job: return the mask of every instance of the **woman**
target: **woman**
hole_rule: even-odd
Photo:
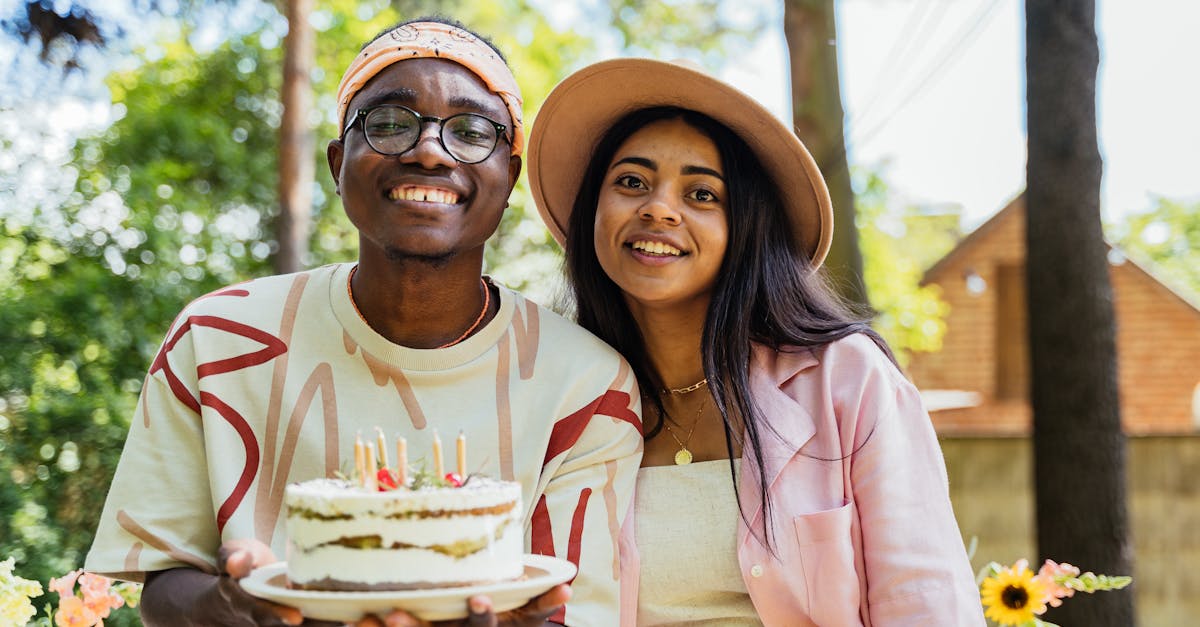
[[[531,183],[539,211],[564,249],[580,324],[623,352],[635,370],[643,393],[646,443],[635,509],[637,543],[621,556],[641,568],[637,613],[638,625],[693,623],[793,625],[983,625],[979,597],[950,504],[942,455],[918,393],[898,370],[884,341],[834,297],[817,270],[831,242],[832,216],[829,195],[813,159],[790,131],[747,95],[689,66],[642,59],[619,59],[586,67],[556,86],[537,116],[530,139]]]

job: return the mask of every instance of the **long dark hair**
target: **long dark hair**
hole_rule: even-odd
[[[724,125],[701,113],[673,107],[654,107],[634,111],[619,119],[600,140],[586,170],[571,213],[565,248],[567,276],[574,297],[578,323],[617,349],[630,362],[646,399],[657,409],[658,420],[647,426],[646,439],[657,436],[668,416],[658,391],[665,386],[651,363],[640,331],[625,302],[619,287],[606,275],[597,258],[593,237],[598,200],[607,169],[619,146],[636,131],[658,120],[679,119],[711,138],[720,153],[726,183],[728,242],[707,312],[702,339],[703,369],[716,405],[722,417],[735,494],[738,490],[733,459],[733,433],[743,428],[747,445],[754,451],[766,531],[770,509],[765,471],[761,463],[763,430],[775,432],[750,395],[749,373],[752,343],[759,343],[776,350],[813,350],[857,332],[869,336],[890,359],[895,360],[883,339],[869,327],[867,312],[855,312],[835,295],[798,244],[776,187],[748,145]]]

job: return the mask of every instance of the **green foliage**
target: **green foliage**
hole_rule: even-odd
[[[627,54],[665,58],[701,55],[709,62],[720,63],[734,51],[741,48],[766,26],[767,17],[765,8],[759,8],[757,13],[745,4],[726,2],[719,0],[613,0],[592,8],[597,20],[609,22],[619,38],[618,44]]]
[[[76,174],[72,192],[62,200],[21,210],[8,206],[0,234],[0,336],[0,450],[0,555],[16,557],[18,573],[43,582],[81,565],[122,446],[145,371],[173,317],[187,301],[224,284],[266,273],[271,243],[268,220],[275,209],[275,134],[280,50],[261,47],[254,36],[232,40],[201,57],[181,41],[162,45],[162,57],[109,78],[113,101],[124,115],[101,135],[78,142],[69,166]],[[316,263],[349,252],[328,245],[316,251]],[[349,230],[331,218],[321,222],[325,233]],[[129,620],[120,611],[110,625]]]
[[[1121,223],[1109,229],[1120,247],[1136,260],[1150,262],[1156,275],[1195,303],[1200,303],[1200,200],[1188,202],[1158,197],[1155,207],[1147,212],[1129,216]]]
[[[864,278],[874,308],[878,313],[874,326],[889,343],[903,365],[911,353],[936,351],[940,349],[949,307],[940,297],[940,289],[934,285],[919,285],[925,269],[952,249],[959,236],[957,213],[938,213],[911,206],[896,208],[889,206],[889,198],[884,180],[874,173],[863,173],[857,177],[856,220],[864,263]]]

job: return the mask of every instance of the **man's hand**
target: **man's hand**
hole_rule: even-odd
[[[301,625],[306,621],[298,609],[281,605],[249,595],[240,585],[239,580],[247,576],[255,569],[278,561],[268,546],[258,540],[246,539],[224,542],[218,552],[218,561],[222,574],[217,585],[222,604],[227,606],[238,620],[250,620],[249,625]]]
[[[298,609],[274,603],[249,595],[238,582],[256,568],[278,561],[266,544],[256,540],[234,540],[223,544],[218,551],[218,564],[221,574],[213,575],[191,568],[180,568],[148,574],[142,597],[142,619],[147,626],[164,625],[228,626],[232,627],[253,626],[275,627],[289,625],[321,626],[335,624],[304,619]]]
[[[469,598],[467,602],[470,614],[467,618],[458,620],[430,622],[418,619],[404,611],[397,610],[382,619],[375,616],[368,616],[356,623],[356,627],[539,627],[546,624],[546,620],[568,601],[571,595],[570,586],[561,583],[519,608],[499,614],[493,613],[491,600],[488,596],[479,595]]]

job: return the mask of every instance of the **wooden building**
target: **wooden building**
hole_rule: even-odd
[[[909,375],[925,394],[938,432],[944,436],[967,435],[1024,435],[1030,433],[1031,413],[1028,397],[1029,362],[1025,297],[1025,205],[1023,194],[969,235],[927,271],[923,283],[940,285],[943,299],[951,306],[942,348],[939,352],[914,354],[908,368]],[[1151,273],[1110,247],[1109,262],[1117,327],[1119,389],[1123,425],[1128,435],[1161,435],[1195,433],[1200,429],[1200,307],[1155,278]]]

